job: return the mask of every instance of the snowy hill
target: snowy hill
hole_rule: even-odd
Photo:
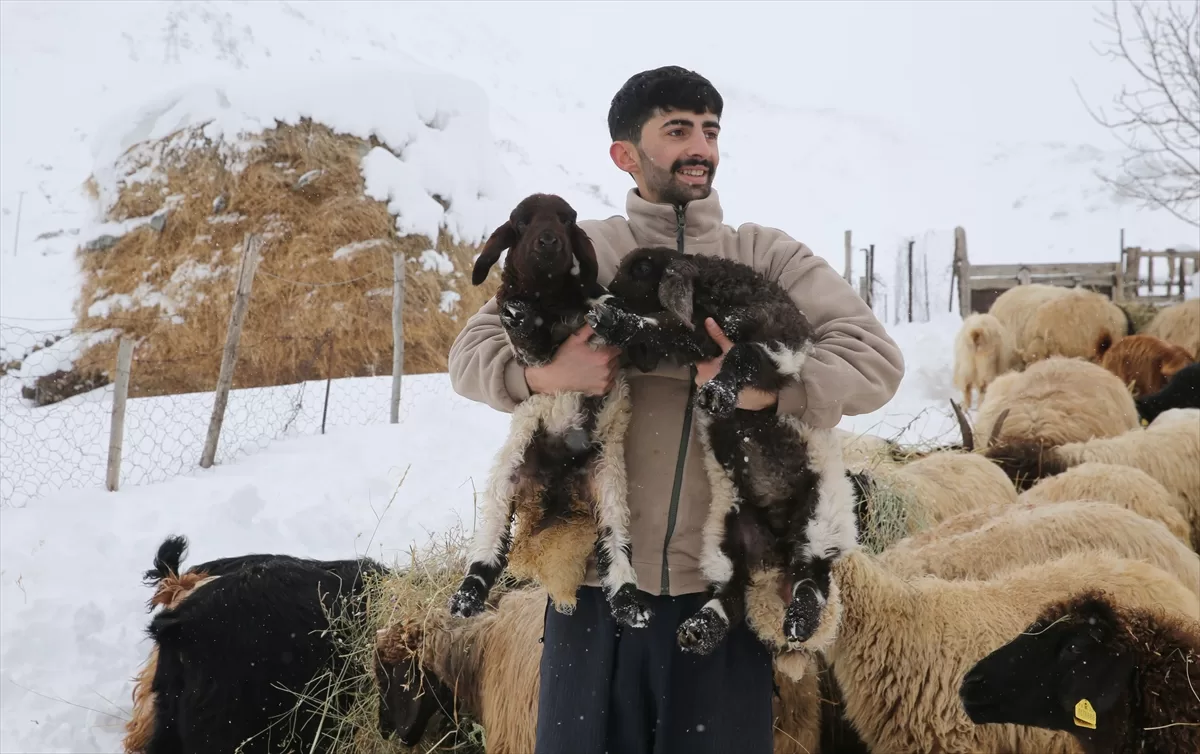
[[[1072,77],[1091,99],[1107,99],[1120,77],[1087,47],[1096,32],[1087,3],[919,5],[766,4],[733,8],[638,4],[632,33],[629,6],[572,4],[152,3],[0,4],[0,361],[22,356],[31,344],[70,327],[80,281],[73,250],[100,232],[99,207],[82,186],[96,172],[104,199],[104,172],[123,147],[217,114],[230,127],[317,112],[357,133],[402,130],[424,98],[403,71],[441,78],[488,114],[466,121],[472,138],[430,150],[438,158],[423,176],[480,200],[469,213],[443,219],[429,203],[423,221],[446,219],[467,236],[478,233],[526,192],[558,191],[587,218],[622,213],[630,180],[608,161],[605,116],[611,95],[632,72],[672,62],[695,68],[712,79],[727,100],[717,185],[729,224],[752,221],[784,228],[841,269],[843,232],[852,229],[856,248],[876,244],[883,293],[894,289],[896,253],[914,238],[929,265],[930,323],[891,327],[909,365],[897,399],[873,415],[847,418],[841,426],[913,442],[953,440],[949,348],[959,318],[946,312],[952,228],[966,227],[972,261],[1114,261],[1121,227],[1130,243],[1152,248],[1195,246],[1194,231],[1165,213],[1150,213],[1113,199],[1092,172],[1118,162],[1111,137],[1092,123],[1073,94]],[[63,491],[0,507],[0,751],[114,751],[129,704],[130,679],[146,654],[143,573],[164,535],[183,532],[193,540],[189,562],[256,550],[341,558],[360,551],[391,561],[430,532],[460,520],[470,527],[473,499],[507,424],[505,416],[455,396],[443,374],[406,379],[401,424],[385,425],[388,378],[338,381],[333,400],[359,401],[384,415],[367,427],[335,426],[319,437],[320,404],[285,414],[295,397],[284,389],[234,394],[248,442],[286,422],[293,436],[239,459],[232,445],[206,473],[192,466],[212,402],[207,394],[131,400],[126,443],[130,478],[118,494],[101,489],[111,386],[41,410],[22,406],[11,377],[0,386],[5,422],[23,422],[25,440],[53,449],[53,463],[37,465],[27,447],[6,441],[0,464],[20,464],[15,477],[65,475],[87,486]],[[693,46],[662,43],[697,23],[706,31]],[[404,185],[382,160],[380,195]],[[490,152],[445,151],[491,140]],[[407,208],[423,197],[391,197]]]

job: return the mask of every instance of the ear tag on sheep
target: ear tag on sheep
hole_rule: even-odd
[[[1096,713],[1090,702],[1086,699],[1082,699],[1075,705],[1074,718],[1074,724],[1079,727],[1092,729],[1096,729]]]

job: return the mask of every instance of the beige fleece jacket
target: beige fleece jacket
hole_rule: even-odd
[[[725,225],[717,191],[679,211],[671,205],[649,203],[631,188],[626,203],[627,216],[578,222],[595,246],[601,285],[608,285],[622,256],[640,246],[665,245],[696,254],[721,256],[746,263],[783,286],[812,323],[817,337],[815,353],[805,361],[798,383],[781,391],[776,409],[818,428],[832,428],[845,416],[870,413],[884,406],[895,394],[905,370],[902,353],[861,297],[826,261],[778,229],[747,223],[735,228]],[[700,567],[702,532],[711,493],[691,407],[695,389],[691,369],[665,365],[650,373],[627,369],[633,412],[626,443],[626,454],[632,559],[642,591],[673,596],[707,589]],[[522,369],[512,357],[493,298],[468,320],[449,352],[449,374],[454,391],[506,413],[531,395]],[[593,563],[588,572],[588,585],[600,585]]]

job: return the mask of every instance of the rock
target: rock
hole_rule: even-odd
[[[105,234],[86,243],[84,247],[86,251],[97,251],[109,249],[118,242],[119,237]]]
[[[157,232],[161,232],[165,227],[170,211],[167,209],[163,209],[153,215],[149,222],[150,227]]]
[[[293,187],[294,191],[300,189],[312,182],[323,175],[323,170],[319,169],[315,169],[307,172],[298,179]]]

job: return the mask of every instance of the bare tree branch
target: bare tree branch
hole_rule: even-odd
[[[1130,154],[1123,159],[1117,176],[1098,176],[1121,195],[1140,201],[1143,206],[1163,209],[1192,226],[1200,227],[1200,3],[1190,3],[1190,12],[1169,3],[1113,2],[1112,14],[1101,14],[1099,22],[1113,37],[1106,50],[1096,50],[1101,56],[1124,62],[1140,81],[1140,86],[1135,92],[1124,86],[1113,101],[1117,115],[1112,118],[1097,114],[1084,100],[1084,107],[1096,122],[1109,129]],[[1121,4],[1132,9],[1132,28],[1127,28],[1120,16]]]

